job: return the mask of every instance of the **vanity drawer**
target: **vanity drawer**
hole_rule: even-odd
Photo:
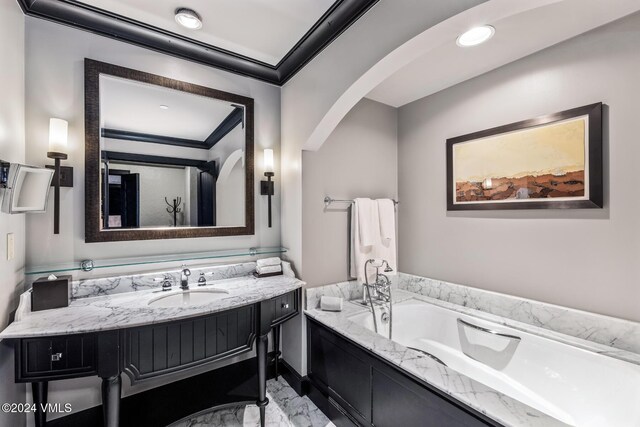
[[[30,381],[36,379],[61,379],[96,374],[96,342],[95,335],[71,335],[67,336],[34,338],[17,340],[16,349],[16,381]]]
[[[294,316],[298,313],[298,308],[299,292],[296,290],[274,298],[272,310],[273,315],[272,320],[272,326],[283,322]]]

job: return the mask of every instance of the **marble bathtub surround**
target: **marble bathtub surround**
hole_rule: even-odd
[[[623,360],[631,363],[640,364],[640,352],[625,350],[568,334],[557,332],[548,328],[498,315],[472,307],[471,304],[465,305],[464,299],[449,301],[445,298],[440,299],[436,298],[445,294],[431,293],[437,297],[425,295],[429,288],[425,286],[422,292],[414,292],[415,286],[414,276],[400,274],[397,280],[392,280],[394,290],[393,299],[396,303],[410,298],[419,299],[446,308],[506,326],[567,344],[600,354]],[[323,295],[344,297],[346,301],[359,301],[362,297],[362,287],[354,281],[348,281],[320,287],[306,289],[306,310],[320,309],[320,299]],[[414,283],[413,290],[399,289],[399,286],[406,286],[406,282],[402,284],[398,284],[408,278]],[[462,288],[461,292],[467,287],[459,285],[453,285]]]
[[[341,312],[326,312],[319,309],[309,308],[304,311],[306,315],[313,318],[359,345],[367,349],[408,373],[430,384],[463,403],[506,426],[531,427],[548,427],[565,426],[567,425],[510,397],[465,376],[439,363],[425,355],[386,338],[349,320],[351,316],[368,311],[364,307],[348,303]],[[398,302],[413,298],[427,299],[429,298],[396,289],[393,301]]]
[[[346,301],[361,299],[363,295],[363,287],[355,280],[348,281],[314,288],[309,288],[305,290],[306,298],[306,303],[305,307],[308,309],[320,309],[320,301],[323,296],[337,297],[342,298]]]
[[[295,278],[283,275],[266,278],[255,278],[252,274],[233,278],[220,280],[199,289],[214,288],[227,290],[228,294],[204,305],[195,305],[171,307],[148,306],[149,302],[158,297],[159,290],[151,288],[132,292],[109,294],[93,297],[72,300],[68,307],[34,312],[28,310],[30,295],[29,291],[22,294],[14,322],[0,333],[0,339],[29,337],[93,332],[152,324],[214,313],[272,298],[302,287],[305,283]],[[166,294],[184,292],[177,288]]]
[[[401,273],[397,276],[397,288],[411,292],[488,313],[562,334],[593,342],[619,350],[640,354],[640,323],[639,323],[527,299],[422,277]]]
[[[314,405],[308,397],[301,397],[288,385],[284,379],[280,378],[279,380],[268,380],[267,385],[267,397],[270,403],[266,408],[266,427],[335,427],[333,423]],[[188,417],[172,424],[168,427],[258,427],[260,423],[258,406],[252,404],[246,406],[230,405],[224,408],[206,410]]]
[[[322,295],[343,296],[352,294],[359,298],[357,289],[362,287],[354,282],[343,282],[322,287],[306,289],[307,303],[305,314],[321,322],[347,338],[364,347],[409,373],[415,375],[482,413],[507,426],[557,426],[565,424],[518,401],[452,370],[417,352],[385,338],[349,320],[351,316],[369,310],[355,303],[346,303],[342,312],[331,312],[321,311],[317,304]],[[554,340],[589,351],[640,365],[640,354],[604,345],[490,313],[466,306],[458,301],[452,302],[397,288],[409,283],[397,283],[393,293],[394,303],[415,299],[512,328]],[[415,290],[416,282],[405,274],[399,281],[411,279]]]

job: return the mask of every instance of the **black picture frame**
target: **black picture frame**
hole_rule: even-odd
[[[103,242],[208,237],[255,235],[254,176],[254,100],[251,98],[157,75],[85,58],[85,243]],[[100,218],[101,200],[100,175],[101,171],[100,126],[100,100],[99,75],[107,75],[164,87],[202,96],[218,99],[242,106],[245,110],[245,226],[217,227],[146,228],[132,229],[103,229]]]
[[[600,102],[505,125],[448,139],[446,143],[446,158],[447,180],[446,184],[447,200],[447,211],[494,210],[545,209],[570,209],[603,208],[603,104]],[[453,148],[456,144],[550,124],[582,116],[588,116],[588,127],[587,131],[589,140],[588,149],[588,176],[589,190],[588,199],[576,200],[555,200],[551,198],[538,199],[534,201],[494,202],[486,201],[459,203],[454,203],[454,193],[455,189]]]

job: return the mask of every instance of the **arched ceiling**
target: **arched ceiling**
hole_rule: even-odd
[[[640,10],[640,3],[636,0],[534,0],[521,1],[504,0],[490,0],[454,16],[428,29],[396,49],[373,66],[352,84],[329,109],[303,145],[303,150],[318,150],[334,129],[355,104],[365,97],[396,107],[401,106],[479,75],[560,42]],[[459,48],[455,42],[457,36],[471,27],[481,24],[490,24],[496,27],[496,35],[488,43],[472,48]]]

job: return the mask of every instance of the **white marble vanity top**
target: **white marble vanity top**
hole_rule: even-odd
[[[165,307],[149,306],[148,303],[159,296],[171,292],[182,292],[179,287],[174,287],[172,291],[162,292],[159,288],[77,299],[71,301],[68,307],[34,312],[30,312],[30,290],[21,295],[15,321],[0,333],[0,339],[21,338],[94,332],[132,327],[176,320],[218,312],[254,303],[272,298],[302,287],[305,283],[295,278],[283,275],[266,278],[256,278],[252,276],[245,276],[222,280],[217,280],[206,286],[199,287],[194,283],[190,284],[191,290],[212,288],[228,290],[228,294],[205,305],[195,305],[175,307]]]

